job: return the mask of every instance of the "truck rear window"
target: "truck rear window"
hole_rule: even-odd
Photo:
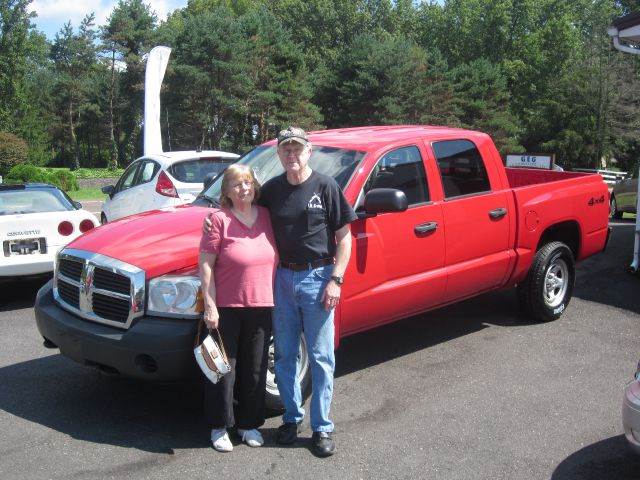
[[[474,143],[468,140],[435,141],[432,145],[437,161],[440,172],[445,198],[449,198],[491,191],[490,184],[483,160]]]

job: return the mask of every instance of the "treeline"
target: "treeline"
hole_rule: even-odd
[[[141,154],[144,71],[144,55],[156,44],[173,47],[162,93],[162,126],[165,149],[217,149],[241,152],[273,136],[284,125],[297,124],[309,129],[380,124],[434,124],[478,129],[492,134],[502,152],[553,152],[563,166],[597,167],[616,158],[618,168],[630,169],[640,158],[640,60],[614,50],[605,31],[615,17],[640,8],[639,0],[451,0],[424,2],[397,0],[193,0],[160,23],[144,0],[120,0],[104,25],[96,25],[91,14],[77,26],[66,24],[50,42],[36,30],[27,9],[31,0],[0,0],[0,131],[12,134],[1,138],[23,139],[31,164],[84,167],[124,166]]]

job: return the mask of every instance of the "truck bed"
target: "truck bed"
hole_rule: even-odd
[[[573,249],[578,261],[602,250],[607,234],[609,202],[608,190],[600,175],[580,172],[569,172],[514,168],[505,168],[516,208],[518,212],[515,245],[519,261],[514,273],[516,281],[522,279],[530,265],[540,240],[551,225],[573,233],[573,241],[567,241]]]
[[[523,187],[540,184],[564,180],[592,175],[591,173],[577,172],[558,171],[523,168],[505,168],[505,169],[510,187],[514,188]]]

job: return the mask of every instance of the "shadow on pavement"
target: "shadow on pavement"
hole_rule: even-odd
[[[202,420],[202,388],[197,384],[163,385],[151,384],[120,378],[108,377],[75,364],[58,354],[0,368],[0,408],[8,413],[42,425],[80,440],[132,448],[155,453],[173,454],[173,449],[209,447],[209,429]]]
[[[533,325],[519,311],[516,296],[513,290],[498,292],[494,292],[430,312],[405,319],[365,332],[341,339],[340,347],[336,353],[336,376],[338,377],[425,349],[441,343],[479,331],[491,325],[519,328],[527,327]]]
[[[35,302],[36,295],[40,287],[41,287],[53,277],[50,274],[37,277],[24,279],[20,278],[12,279],[0,279],[0,312],[33,307]]]
[[[609,243],[605,252],[601,254],[595,255],[578,264],[576,279],[576,285],[573,295],[579,298],[631,311],[640,314],[640,303],[637,298],[640,287],[640,275],[632,275],[627,272],[627,268],[631,263],[633,255],[635,220],[623,220],[611,223],[612,231]]]
[[[588,446],[574,453],[561,462],[552,474],[552,480],[601,480],[605,479],[628,480],[637,480],[640,476],[640,456],[632,452],[628,445],[624,435],[609,438]]]

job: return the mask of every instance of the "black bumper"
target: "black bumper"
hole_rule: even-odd
[[[193,354],[193,345],[198,323],[194,320],[183,320],[155,317],[140,317],[128,330],[124,330],[84,320],[68,312],[57,305],[53,299],[52,280],[41,288],[36,296],[35,313],[37,328],[43,337],[56,345],[60,350],[61,354],[82,364],[99,368],[107,372],[154,381],[165,382],[181,381],[195,378],[199,375]]]

